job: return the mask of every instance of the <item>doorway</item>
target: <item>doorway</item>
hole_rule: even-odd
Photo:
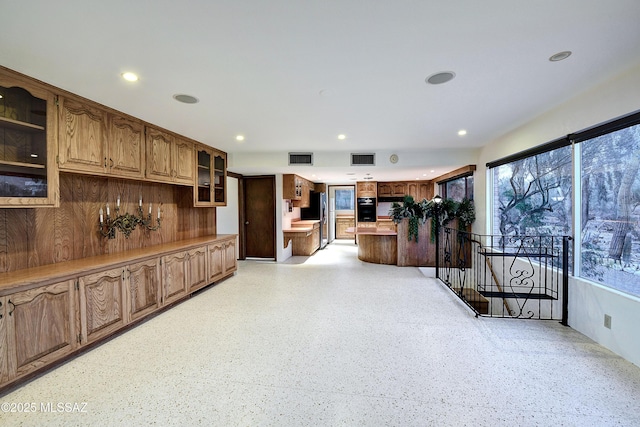
[[[243,227],[244,231],[245,249],[244,253],[245,257],[254,258],[261,258],[276,259],[276,240],[275,232],[276,228],[275,213],[275,176],[263,176],[249,177],[245,176],[243,179],[244,183],[243,206],[244,220]]]
[[[355,226],[355,185],[333,185],[329,187],[329,241],[336,239],[354,239],[353,234],[347,234],[345,229]]]

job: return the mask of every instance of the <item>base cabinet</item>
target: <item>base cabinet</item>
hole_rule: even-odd
[[[228,275],[237,269],[237,260],[235,242],[235,238],[232,240],[217,242],[208,246],[208,253],[209,271],[208,282],[212,283]]]
[[[41,370],[63,358],[81,351],[85,345],[102,340],[119,331],[129,324],[145,317],[211,283],[233,274],[237,270],[236,235],[222,235],[218,237],[192,239],[181,245],[169,244],[167,249],[149,249],[148,253],[140,254],[123,265],[120,256],[110,266],[102,256],[95,261],[88,259],[85,264],[69,263],[69,269],[64,269],[63,262],[51,267],[49,274],[42,275],[42,271],[20,282],[11,282],[13,275],[0,274],[0,390],[23,381],[23,377]],[[25,281],[32,284],[30,290],[12,291],[12,287],[24,289]],[[57,273],[72,279],[55,281]],[[54,284],[37,285],[39,280]]]
[[[2,371],[0,378],[5,381],[20,377],[63,357],[75,350],[78,346],[78,331],[77,298],[73,280],[63,282],[12,294],[2,300],[0,335],[3,356],[0,360],[2,364]]]
[[[207,247],[203,246],[192,250],[188,252],[188,279],[189,291],[192,292],[204,287],[211,283],[208,281],[207,262]]]
[[[188,274],[187,270],[188,266],[188,252],[184,251],[162,257],[162,305],[170,304],[186,295],[187,291]]]
[[[127,292],[126,296],[127,318],[127,323],[147,315],[159,308],[160,304],[160,266],[159,259],[153,259],[133,264],[127,267],[126,271],[127,275]]]
[[[125,325],[125,306],[124,302],[125,286],[125,268],[116,268],[80,277],[78,281],[80,297],[81,338],[83,344],[91,342],[108,335],[121,328]]]

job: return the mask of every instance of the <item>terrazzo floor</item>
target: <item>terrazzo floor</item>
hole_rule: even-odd
[[[36,412],[0,412],[2,426],[350,426],[640,426],[640,368],[626,361],[577,332],[554,321],[528,321],[476,318],[442,285],[416,268],[377,265],[358,262],[356,247],[348,242],[334,243],[312,257],[293,257],[285,263],[241,261],[237,275],[200,293],[185,302],[0,398],[3,407],[35,404]]]

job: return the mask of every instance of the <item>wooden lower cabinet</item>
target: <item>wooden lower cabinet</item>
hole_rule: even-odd
[[[236,245],[235,239],[217,242],[208,246],[208,255],[209,271],[208,282],[212,283],[228,275],[237,269],[237,258],[235,245]]]
[[[12,294],[2,298],[0,326],[1,366],[0,380],[6,382],[24,376],[69,354],[79,346],[78,337],[78,316],[76,291],[73,280],[63,282]]]
[[[189,291],[192,292],[206,286],[210,283],[208,279],[207,262],[207,247],[203,246],[192,250],[188,252],[188,281]]]
[[[111,334],[125,325],[125,268],[117,268],[91,274],[79,278],[81,332],[82,342],[91,342]]]
[[[71,263],[76,272],[64,271],[65,277],[75,277],[55,283],[55,274],[60,274],[62,262],[52,267],[51,274],[46,279],[49,284],[15,292],[10,291],[10,286],[19,286],[7,280],[0,280],[0,390],[23,381],[21,378],[40,370],[65,357],[82,350],[84,346],[106,338],[124,328],[127,324],[141,319],[209,284],[233,274],[237,270],[236,235],[225,235],[218,238],[207,239],[199,238],[196,243],[185,244],[184,250],[177,250],[173,244],[167,251],[154,250],[153,254],[131,259],[129,264],[111,268],[102,261],[95,265]],[[30,282],[36,284],[43,276]]]
[[[188,252],[184,251],[162,257],[162,305],[170,304],[186,295],[188,280],[187,276],[188,260]]]
[[[355,221],[353,216],[346,217],[336,217],[336,239],[354,239],[354,233],[347,233],[347,229],[355,226]]]
[[[127,266],[127,281],[126,286],[127,292],[126,297],[127,317],[126,319],[127,323],[147,315],[159,308],[160,304],[160,266],[159,259],[155,258],[153,259],[137,263]]]

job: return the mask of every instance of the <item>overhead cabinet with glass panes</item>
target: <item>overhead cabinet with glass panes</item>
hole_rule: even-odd
[[[49,206],[59,206],[58,174],[55,161],[54,151],[56,134],[55,95],[47,89],[0,68],[0,207]]]
[[[197,172],[194,193],[194,206],[226,206],[226,154],[224,153],[203,145],[198,145],[196,151]]]

